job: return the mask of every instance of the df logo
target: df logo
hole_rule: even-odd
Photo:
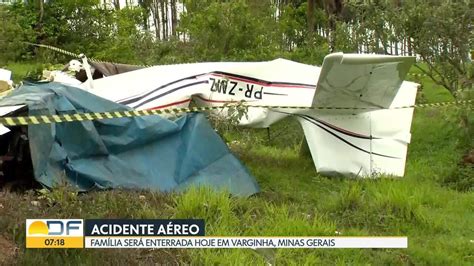
[[[83,220],[79,219],[27,219],[27,236],[83,236]]]

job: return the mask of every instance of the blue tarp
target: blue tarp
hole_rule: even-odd
[[[245,196],[258,192],[258,186],[254,178],[228,148],[211,126],[203,114],[194,113],[185,115],[173,121],[157,116],[109,119],[93,121],[35,125],[28,126],[28,134],[35,179],[47,187],[53,187],[65,178],[82,190],[114,188],[129,188],[150,189],[162,191],[179,190],[198,184],[227,190],[233,194]],[[0,100],[0,106],[27,104],[29,115],[69,114],[73,113],[119,111],[131,109],[125,106],[112,102],[79,89],[56,83],[44,83],[36,84],[30,83],[22,86],[6,97]]]

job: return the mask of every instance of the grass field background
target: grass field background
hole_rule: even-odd
[[[0,191],[0,250],[4,250],[3,263],[46,265],[111,264],[150,264],[159,263],[224,264],[241,265],[270,263],[280,265],[347,264],[373,264],[474,265],[474,195],[473,191],[474,173],[472,166],[461,165],[462,157],[472,145],[472,136],[464,123],[472,123],[473,114],[456,107],[416,109],[412,129],[412,139],[409,149],[405,178],[353,179],[323,177],[316,172],[311,158],[300,155],[300,145],[303,135],[299,123],[289,118],[271,127],[269,139],[266,130],[242,129],[222,132],[231,149],[237,154],[257,179],[262,192],[249,198],[235,198],[224,192],[217,192],[204,188],[196,188],[180,194],[166,194],[147,191],[128,191],[118,190],[78,194],[65,186],[49,192],[41,191],[14,192]],[[222,249],[98,250],[25,250],[25,218],[53,218],[202,218],[206,220],[206,234],[211,235],[246,236],[408,236],[408,249],[329,249],[229,250]],[[448,92],[426,79],[422,79],[423,88],[420,100],[427,102],[449,101],[453,99]],[[11,64],[15,80],[20,80],[35,65]]]

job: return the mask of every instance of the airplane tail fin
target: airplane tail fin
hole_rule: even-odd
[[[365,112],[354,110],[350,113],[345,110],[311,110],[297,115],[298,119],[302,125],[314,162],[318,172],[329,174],[340,173],[338,174],[368,177],[375,176],[382,173],[397,176],[404,176],[407,148],[411,138],[410,131],[414,108],[393,108],[391,109],[381,109]],[[406,81],[394,101],[393,107],[398,107],[414,104],[418,84]]]
[[[334,54],[325,59],[313,102],[313,106],[320,106],[347,107],[348,109],[337,110],[333,109],[310,110],[297,115],[302,126],[317,170],[322,173],[329,174],[339,174],[368,177],[384,174],[399,176],[404,176],[407,149],[411,136],[410,131],[414,108],[398,108],[405,106],[412,106],[415,102],[418,84],[403,80],[414,61],[412,57],[381,56],[371,55],[352,55]]]

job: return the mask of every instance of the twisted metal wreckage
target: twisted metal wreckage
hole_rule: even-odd
[[[82,81],[58,71],[51,74],[55,82],[79,88],[104,99],[138,110],[151,110],[188,107],[192,101],[198,106],[222,106],[243,101],[249,105],[247,115],[241,118],[239,125],[263,129],[288,116],[293,116],[301,123],[317,171],[324,174],[340,174],[348,176],[373,176],[381,173],[397,176],[404,176],[407,147],[411,137],[410,130],[418,84],[404,80],[410,68],[415,61],[415,57],[334,53],[325,57],[322,67],[313,66],[282,59],[265,62],[233,62],[199,63],[143,67],[88,61],[86,57],[82,57],[82,63],[76,60],[71,61],[69,69],[83,72],[85,77]],[[24,105],[8,106],[0,103],[0,116],[10,115]],[[212,110],[218,115],[229,116],[227,108]]]

